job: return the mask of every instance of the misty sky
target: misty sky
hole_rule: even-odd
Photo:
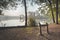
[[[7,6],[9,10],[3,10],[3,12],[1,12],[5,15],[12,16],[19,16],[21,14],[25,14],[25,10],[23,6],[22,7],[19,1],[17,1],[18,6],[17,4],[16,6],[16,10],[14,6],[13,8],[9,5]],[[36,4],[35,4],[32,6],[29,1],[27,5],[27,10],[28,12],[31,11],[35,12],[39,6]]]

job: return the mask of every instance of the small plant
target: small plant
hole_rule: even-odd
[[[35,26],[36,24],[36,22],[34,18],[33,17],[29,17],[28,21],[29,19],[28,24],[30,26]]]

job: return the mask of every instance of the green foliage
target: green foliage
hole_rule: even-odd
[[[0,0],[0,15],[2,15],[2,11],[3,9],[7,9],[7,6],[8,4],[11,4],[12,7],[12,4],[11,3],[14,3],[14,1],[11,0]],[[14,5],[14,4],[13,5]]]
[[[35,26],[36,23],[33,17],[29,17],[28,21],[29,20],[28,22],[29,26]]]

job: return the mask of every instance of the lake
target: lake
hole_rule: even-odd
[[[14,20],[12,20],[0,21],[0,27],[5,27],[9,26],[7,27],[12,26],[21,26],[25,25],[25,20],[24,22],[20,22],[20,20],[16,19]]]
[[[0,27],[5,27],[18,26],[24,26],[25,25],[25,21],[21,22],[19,18],[19,16],[0,16]],[[48,18],[43,17],[39,16],[41,17],[37,18],[35,16],[36,20],[37,26],[39,22],[43,23],[44,19],[47,23],[51,24],[49,23],[53,23],[51,22],[53,21]]]

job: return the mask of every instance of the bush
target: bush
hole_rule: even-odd
[[[28,21],[28,25],[31,26],[36,26],[36,22],[34,18],[33,17],[29,17]]]

